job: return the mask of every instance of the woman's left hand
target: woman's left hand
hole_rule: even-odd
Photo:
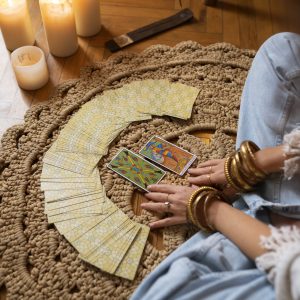
[[[149,226],[154,229],[168,226],[187,223],[187,203],[191,195],[198,187],[192,187],[182,186],[163,184],[159,184],[155,185],[148,186],[149,193],[145,194],[146,198],[153,202],[142,203],[141,208],[151,211],[161,213],[166,213],[170,215],[165,218],[154,222],[149,225]]]
[[[224,170],[225,159],[220,159],[210,160],[202,163],[196,168],[190,168],[187,172],[191,175],[188,179],[189,183],[193,185],[201,186],[205,185],[214,186],[221,190],[222,190],[223,194],[227,196],[228,198],[233,200],[237,194],[237,190],[236,190],[228,184]]]
[[[198,185],[198,186],[205,185],[213,186],[214,185],[224,187],[227,183],[227,182],[224,170],[225,159],[216,159],[214,160],[210,160],[200,164],[197,168],[191,168],[187,171],[190,175],[191,176],[187,179],[191,184]]]

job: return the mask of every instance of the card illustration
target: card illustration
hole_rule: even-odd
[[[149,185],[158,183],[164,176],[166,172],[162,170],[156,166],[150,163],[143,158],[129,150],[124,148],[117,154],[107,166],[109,168],[130,181],[139,187],[148,192],[146,187]]]
[[[140,151],[139,153],[145,157],[162,166],[182,176],[195,160],[196,156],[189,152],[157,136],[153,136]]]

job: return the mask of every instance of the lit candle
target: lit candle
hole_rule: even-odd
[[[0,0],[0,26],[4,39],[7,49],[12,51],[15,49],[25,45],[33,45],[35,40],[34,34],[30,17],[26,0]]]
[[[66,57],[71,55],[77,51],[78,45],[74,15],[72,4],[72,0],[40,0],[39,2],[44,26],[47,38],[49,49],[52,54],[59,57]]]
[[[75,17],[77,34],[84,37],[92,36],[96,34],[100,31],[101,27],[100,10],[100,4],[99,0],[73,0],[73,5]]]
[[[33,46],[24,46],[17,49],[11,53],[11,59],[13,67],[18,83],[20,87],[26,90],[35,90],[40,88],[46,84],[49,78],[49,75],[44,53],[40,48]]]

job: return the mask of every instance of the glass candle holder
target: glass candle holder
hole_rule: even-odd
[[[11,60],[16,77],[18,83],[20,87],[26,90],[35,90],[40,88],[45,85],[48,81],[49,75],[44,53],[40,48],[33,46],[24,46],[17,49],[11,53]]]
[[[65,57],[69,56],[73,54],[77,51],[78,47],[78,43],[76,31],[75,21],[73,9],[71,0],[39,0],[40,7],[45,31],[46,33],[49,50],[53,55],[60,57]]]
[[[35,41],[34,33],[32,25],[26,0],[0,0],[0,26],[5,43],[8,50],[12,51],[22,46],[29,45],[33,45]]]
[[[73,5],[75,17],[77,35],[81,36],[86,37],[92,36],[96,34],[100,31],[101,27],[100,8],[100,0],[73,0]]]

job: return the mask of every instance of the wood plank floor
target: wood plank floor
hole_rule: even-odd
[[[9,53],[6,49],[0,33],[0,137],[7,128],[16,123],[22,122],[25,111],[32,105],[47,101],[53,92],[56,85],[68,79],[78,77],[81,67],[95,61],[108,58],[111,54],[104,46],[105,41],[113,37],[166,17],[176,12],[182,8],[189,7],[193,12],[196,19],[192,22],[161,34],[129,47],[126,51],[141,51],[150,45],[159,43],[173,45],[184,40],[194,40],[204,45],[222,41],[231,43],[239,47],[245,48],[258,49],[265,39],[277,32],[286,31],[300,32],[300,19],[298,15],[300,8],[300,1],[296,0],[227,0],[219,1],[215,7],[204,6],[204,0],[167,0],[153,1],[131,0],[101,0],[102,24],[102,30],[98,35],[91,38],[79,38],[80,48],[76,54],[68,58],[56,58],[49,54],[37,0],[29,0],[31,13],[36,33],[36,45],[40,47],[45,51],[50,72],[50,80],[46,86],[37,91],[29,92],[21,90],[17,85],[10,62]]]
[[[39,90],[31,92],[21,90],[17,85],[10,62],[10,54],[6,49],[0,33],[0,137],[10,125],[22,122],[25,111],[31,106],[47,101],[53,92],[56,85],[68,79],[78,77],[81,67],[100,60],[108,58],[111,54],[104,46],[106,40],[171,15],[183,8],[188,7],[194,12],[194,21],[177,28],[161,34],[129,47],[125,50],[138,52],[153,44],[166,44],[172,46],[184,40],[194,40],[204,45],[222,41],[231,43],[242,48],[258,49],[261,44],[270,36],[278,32],[289,31],[300,33],[300,20],[299,16],[300,6],[300,0],[219,0],[215,7],[204,6],[204,0],[162,0],[156,1],[134,0],[100,0],[101,4],[102,30],[98,35],[90,38],[79,38],[80,47],[76,54],[68,58],[56,58],[49,54],[37,0],[28,0],[36,34],[36,45],[42,48],[45,52],[50,73],[50,80],[46,86]],[[151,238],[154,244],[162,238],[159,234]],[[0,293],[0,300],[5,299],[5,287]],[[143,199],[138,200],[139,204]]]

